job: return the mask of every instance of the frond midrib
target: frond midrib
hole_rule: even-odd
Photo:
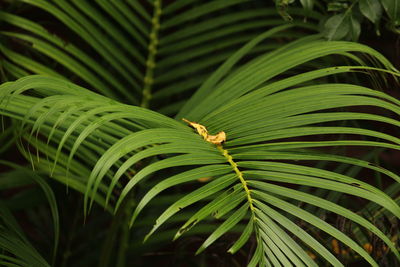
[[[160,19],[162,12],[161,6],[162,2],[161,0],[156,0],[154,3],[154,8],[152,20],[151,19],[152,27],[149,36],[148,56],[146,62],[146,68],[144,77],[143,82],[143,87],[142,96],[141,107],[147,108],[149,107],[149,103],[152,97],[152,86],[154,83],[154,70],[156,66],[156,62],[155,61],[157,53],[157,46],[159,42],[158,38],[158,34],[160,27]]]

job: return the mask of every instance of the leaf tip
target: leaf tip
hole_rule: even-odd
[[[206,249],[204,248],[206,247],[202,246],[196,251],[195,255],[197,256],[198,255]]]

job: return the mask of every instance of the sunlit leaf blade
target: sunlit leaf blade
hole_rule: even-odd
[[[225,189],[226,187],[230,185],[236,180],[236,176],[232,175],[228,175],[221,177],[219,177],[210,182],[196,190],[188,194],[184,197],[180,199],[172,205],[167,209],[166,209],[164,213],[160,215],[156,221],[156,225],[154,225],[152,229],[146,237],[146,239],[162,224],[170,217],[179,211],[192,204],[202,199],[218,192]]]
[[[231,208],[230,210],[234,208],[241,203],[245,199],[245,195],[244,195],[240,185],[235,185],[237,186],[232,187],[216,197],[210,202],[206,205],[197,211],[179,230],[175,235],[174,240],[180,237],[184,233],[188,231],[195,225],[208,216],[214,215],[212,216],[216,217],[221,212],[220,208],[228,206],[230,203]]]
[[[400,255],[396,248],[390,239],[383,234],[378,228],[368,221],[362,217],[353,212],[342,207],[336,204],[318,197],[313,196],[309,194],[298,192],[294,190],[270,184],[263,183],[256,181],[249,181],[249,184],[259,189],[262,189],[272,193],[276,193],[282,196],[287,197],[294,198],[314,205],[337,213],[359,224],[375,234],[382,240],[385,242],[388,247],[392,250],[396,257],[400,259]]]
[[[269,194],[262,193],[254,190],[254,194],[259,197],[264,201],[270,204],[275,206],[279,206],[279,208],[284,210],[296,216],[300,217],[304,220],[313,225],[328,233],[350,247],[359,254],[365,259],[373,266],[379,266],[366,251],[350,238],[337,229],[325,222],[311,214],[293,205],[279,199]]]
[[[248,204],[246,203],[236,211],[232,214],[208,237],[197,251],[196,254],[200,253],[214,242],[220,237],[228,231],[242,219],[246,214],[249,208]]]
[[[261,202],[255,201],[256,205],[265,213],[271,218],[276,221],[294,235],[296,236],[305,243],[322,256],[334,266],[344,266],[340,261],[315,239],[306,232],[296,224],[283,215],[271,208]]]
[[[228,251],[228,252],[233,254],[235,253],[247,242],[251,235],[253,231],[254,224],[253,220],[249,220],[249,221],[245,229],[242,234],[239,238],[232,246]]]

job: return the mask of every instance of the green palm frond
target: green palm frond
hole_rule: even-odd
[[[131,104],[146,106],[155,101],[158,106],[164,103],[165,98],[177,97],[183,101],[189,92],[201,84],[203,79],[208,76],[213,68],[224,61],[239,47],[267,29],[283,23],[275,9],[260,3],[252,3],[246,0],[204,2],[200,1],[177,1],[163,7],[161,1],[148,2],[130,1],[28,1],[21,1],[28,10],[41,10],[55,17],[71,35],[68,41],[64,40],[61,32],[51,33],[46,26],[11,12],[1,11],[0,17],[5,29],[1,33],[4,43],[0,49],[5,58],[6,71],[16,78],[23,77],[26,73],[43,74],[55,77],[64,77],[84,85],[110,98],[123,100]],[[312,24],[297,23],[271,33],[269,44],[260,47],[251,53],[258,53],[268,51],[282,45],[278,38],[297,38],[305,34],[304,29],[315,32],[317,27]],[[167,113],[174,114],[182,103],[159,108]],[[293,9],[293,16],[302,16],[305,12],[301,9]],[[13,51],[13,47],[22,46],[26,52]],[[310,20],[319,18],[318,13],[311,13]],[[176,17],[175,12],[183,9],[186,10]],[[238,11],[228,12],[232,8]]]
[[[0,86],[1,114],[21,121],[21,133],[25,133],[25,140],[38,149],[39,158],[47,157],[46,164],[39,165],[53,175],[60,175],[56,168],[63,167],[65,179],[73,181],[74,165],[80,162],[86,166],[88,175],[85,188],[85,209],[87,213],[96,197],[105,199],[104,205],[112,205],[116,211],[131,191],[163,170],[175,168],[174,174],[156,180],[157,184],[147,190],[137,205],[131,219],[131,225],[152,200],[166,190],[189,182],[197,188],[174,203],[161,214],[146,239],[171,217],[187,207],[205,201],[209,202],[190,217],[177,232],[175,240],[210,215],[222,220],[199,249],[198,253],[210,246],[239,223],[244,221],[247,226],[228,252],[235,253],[253,237],[258,243],[249,265],[294,265],[298,266],[315,265],[304,246],[309,247],[335,267],[343,264],[318,239],[295,224],[296,217],[314,228],[326,233],[349,247],[372,265],[377,266],[375,261],[360,244],[317,216],[292,203],[293,200],[312,205],[344,217],[367,229],[381,239],[400,260],[398,250],[389,238],[364,217],[338,204],[287,185],[298,185],[338,192],[366,199],[378,205],[394,216],[400,217],[400,207],[391,197],[381,190],[360,179],[315,167],[301,165],[303,160],[340,162],[377,171],[398,183],[400,177],[385,169],[376,167],[367,161],[344,156],[323,153],[319,147],[356,145],[400,149],[400,138],[370,129],[338,125],[339,121],[358,120],[379,121],[398,127],[400,122],[383,116],[364,112],[348,112],[340,109],[352,106],[375,106],[400,115],[400,101],[381,92],[356,85],[321,82],[326,77],[346,72],[377,71],[381,69],[364,66],[350,66],[328,67],[274,80],[274,78],[302,64],[331,55],[343,55],[357,60],[355,52],[372,57],[390,73],[397,74],[390,63],[374,50],[361,45],[343,42],[326,42],[313,38],[301,39],[269,53],[263,54],[232,72],[233,66],[255,45],[270,34],[273,29],[253,40],[229,58],[200,88],[178,115],[202,123],[212,133],[224,130],[228,140],[220,145],[211,144],[180,122],[146,109],[127,105],[89,91],[62,79],[39,76],[30,76]],[[312,140],[313,135],[346,134],[346,140]],[[161,155],[164,159],[152,161],[140,169],[135,168],[136,163]],[[209,183],[196,186],[198,180],[209,176]],[[354,139],[355,134],[373,138],[365,141]],[[38,139],[39,135],[47,139],[47,145]],[[311,136],[310,140],[301,141],[301,136]],[[122,189],[120,194],[114,194],[116,186]],[[313,86],[308,83],[315,80],[319,82]],[[304,148],[315,152],[304,152]],[[40,164],[34,159],[33,165]],[[133,176],[128,175],[133,169]]]
[[[320,14],[307,11],[308,24],[296,19],[291,23],[283,22],[275,8],[261,2],[244,0],[224,1],[177,0],[167,4],[160,1],[21,0],[16,3],[24,8],[18,14],[11,3],[0,15],[2,29],[0,33],[1,73],[4,80],[17,80],[0,84],[0,113],[4,130],[0,138],[7,148],[17,141],[19,150],[37,172],[43,173],[83,195],[84,215],[88,216],[95,203],[115,217],[101,250],[101,267],[110,262],[115,234],[121,230],[123,236],[118,253],[139,247],[137,240],[148,225],[155,224],[145,238],[151,246],[186,235],[200,233],[207,236],[197,253],[204,251],[224,236],[237,232],[237,239],[226,248],[231,255],[243,249],[249,255],[248,266],[317,266],[326,263],[336,266],[345,265],[328,244],[331,239],[340,242],[371,265],[378,266],[376,259],[363,247],[372,236],[381,241],[396,261],[400,261],[399,248],[390,232],[375,223],[384,217],[396,222],[400,216],[399,191],[400,177],[394,172],[375,165],[372,158],[379,149],[400,150],[400,138],[393,133],[385,133],[368,126],[367,122],[382,123],[396,129],[400,126],[400,101],[382,92],[359,85],[358,78],[370,79],[377,86],[389,76],[395,81],[400,74],[384,56],[369,47],[355,43],[323,40],[317,32]],[[0,255],[3,264],[26,266],[28,261],[42,267],[49,265],[22,234],[6,205],[0,208],[10,222],[3,219],[1,248],[7,252]],[[222,131],[228,136],[225,142],[210,143],[180,119],[196,122],[206,127],[210,136]],[[376,173],[393,184],[387,189],[375,186],[358,174],[362,168]],[[59,229],[54,198],[47,184],[40,177],[36,179],[49,200],[56,232],[55,255]],[[327,213],[353,222],[351,233],[343,232],[324,218]],[[361,159],[340,152],[341,148],[362,146],[374,150]],[[30,18],[29,11],[39,12],[60,26],[62,32],[53,32],[47,23]],[[339,201],[343,197],[361,199],[370,204],[355,210]],[[305,10],[292,8],[289,14],[294,18],[303,18]],[[124,257],[117,257],[116,265],[124,266]],[[130,232],[135,232],[135,240],[130,239]],[[334,171],[324,165],[338,166]]]

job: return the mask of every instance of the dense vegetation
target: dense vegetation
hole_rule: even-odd
[[[397,0],[301,1],[195,0],[109,0],[2,0],[0,15],[0,113],[1,117],[0,152],[0,264],[6,266],[153,266],[158,264],[180,266],[399,266],[400,170],[400,114],[398,57],[399,47],[400,4]]]

